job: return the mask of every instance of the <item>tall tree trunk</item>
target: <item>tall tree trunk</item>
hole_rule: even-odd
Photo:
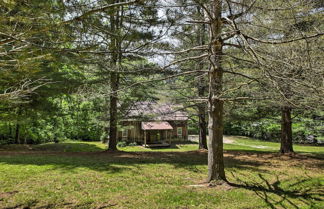
[[[18,121],[17,120],[15,131],[15,144],[19,144],[20,142],[20,125]]]
[[[208,149],[207,144],[207,129],[206,114],[206,110],[205,103],[201,104],[200,103],[198,107],[199,119],[199,149]]]
[[[207,131],[206,110],[206,103],[200,103],[198,106],[199,127],[199,149],[208,149],[207,144]],[[204,24],[202,24],[197,26],[197,44],[199,45],[203,45],[205,44],[205,40],[206,28]],[[205,96],[206,90],[206,83],[205,79],[201,76],[198,80],[197,86],[198,90],[198,97],[201,98]],[[201,17],[205,17],[204,16],[203,12],[200,6],[197,6],[197,11]],[[203,70],[204,66],[203,62],[198,63],[198,70]]]
[[[210,38],[212,54],[211,55],[211,66],[209,74],[209,85],[208,108],[208,114],[209,118],[208,129],[209,138],[208,143],[208,182],[217,181],[217,182],[222,181],[227,181],[225,175],[224,167],[223,150],[223,102],[220,98],[222,91],[223,75],[221,59],[222,53],[222,43],[220,39],[221,35],[222,23],[221,17],[222,7],[222,0],[214,0],[211,7],[213,16],[210,26]]]
[[[293,152],[292,133],[292,125],[291,112],[291,108],[289,107],[282,107],[281,110],[281,143],[280,152],[284,154],[285,153],[293,153],[294,151]]]
[[[110,81],[111,89],[112,92],[110,98],[110,119],[109,138],[109,142],[108,149],[111,150],[117,150],[117,124],[118,120],[117,113],[118,115],[117,108],[118,96],[117,92],[118,90],[119,76],[116,72],[112,72],[114,73],[111,73],[111,77]]]
[[[8,123],[8,129],[9,127],[8,132],[8,134],[11,139],[12,136],[12,132],[13,134],[11,122]]]
[[[15,144],[19,144],[20,142],[20,122],[19,122],[21,114],[22,114],[22,108],[19,106],[17,109],[17,117],[16,121],[15,134]]]
[[[118,113],[117,109],[118,97],[119,81],[118,64],[120,64],[122,58],[121,49],[121,44],[119,38],[115,36],[112,36],[110,45],[111,57],[111,65],[112,71],[110,74],[110,85],[111,89],[110,102],[110,116],[109,139],[108,150],[117,150],[117,133]],[[122,23],[121,21],[120,12],[119,8],[113,8],[116,10],[110,15],[111,33],[116,34]],[[115,3],[120,2],[116,0]]]

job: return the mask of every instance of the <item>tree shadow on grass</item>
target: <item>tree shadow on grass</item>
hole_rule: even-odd
[[[105,149],[98,146],[94,144],[84,143],[80,142],[76,143],[71,143],[65,142],[63,143],[44,144],[37,145],[33,147],[33,150],[40,151],[47,151],[66,152],[95,152],[104,151]]]
[[[201,172],[202,166],[206,167],[207,163],[207,153],[204,151],[192,151],[188,152],[87,152],[83,153],[55,152],[50,153],[46,152],[12,153],[0,153],[0,165],[25,165],[48,166],[48,170],[58,170],[59,172],[78,173],[80,168],[84,168],[107,173],[120,173],[131,170],[134,175],[141,175],[142,165],[148,165],[169,164],[176,168],[186,169],[192,172]],[[278,175],[275,181],[271,182],[262,175],[258,174],[258,180],[242,178],[233,175],[235,183],[229,183],[234,187],[251,190],[267,204],[269,208],[298,208],[298,202],[311,206],[322,200],[319,196],[321,195],[321,190],[319,189],[320,183],[314,184],[310,182],[315,178],[305,176],[292,183],[280,180]],[[269,175],[269,171],[262,168],[272,166],[268,159],[277,158],[280,160],[277,155],[269,153],[252,153],[248,154],[243,152],[225,152],[225,163],[226,169],[242,170],[245,176],[247,173],[261,173]],[[292,158],[297,162],[304,163],[305,157],[301,155],[300,159]],[[314,165],[321,166],[318,159]]]
[[[157,151],[162,150],[160,151],[171,149],[176,149],[176,150],[180,149],[178,145],[176,144],[170,144],[172,145],[161,147],[163,146],[159,147],[146,147],[145,149]]]
[[[314,155],[314,153],[297,153],[285,155],[278,152],[258,151],[252,151],[232,150],[228,150],[223,153],[226,153],[232,157],[233,158],[241,158],[242,155],[245,158],[250,158],[263,161],[263,166],[268,164],[269,166],[273,165],[274,162],[270,162],[273,161],[295,162],[293,164],[301,167],[313,169],[313,168],[318,169],[324,169],[324,163],[323,158],[319,155]]]
[[[71,173],[78,172],[77,168],[85,168],[97,171],[111,173],[118,173],[127,170],[132,170],[136,173],[142,169],[140,165],[146,165],[169,164],[176,168],[180,168],[195,172],[200,172],[197,166],[207,166],[207,152],[192,151],[190,152],[94,152],[80,153],[58,152],[39,152],[17,153],[1,153],[0,164],[17,165],[26,165],[51,166],[46,169],[55,170],[60,170],[60,172],[69,172]],[[249,170],[259,172],[267,172],[259,167],[265,164],[251,160],[235,158],[229,156],[225,158],[225,162],[226,168],[233,168]]]
[[[296,182],[290,183],[286,180],[280,180],[278,175],[276,175],[276,179],[272,184],[263,175],[259,173],[258,176],[258,180],[246,180],[235,177],[235,181],[240,183],[228,183],[233,187],[246,189],[252,191],[267,204],[268,207],[273,209],[282,208],[300,208],[299,202],[310,207],[308,208],[316,208],[316,204],[322,201],[324,201],[323,196],[323,192],[321,189],[322,186],[319,179],[313,178],[308,176],[300,178]]]
[[[142,168],[138,165],[147,164],[164,164],[166,163],[172,165],[176,168],[182,168],[190,171],[199,172],[198,166],[207,166],[207,151],[171,152],[109,152],[105,151],[97,152],[50,152],[42,150],[43,151],[15,152],[0,152],[0,164],[19,165],[36,165],[40,166],[45,165],[51,165],[52,169],[59,169],[63,172],[74,172],[74,169],[79,168],[86,168],[98,171],[113,173],[121,172],[128,169],[137,170]],[[271,153],[232,151],[225,151],[225,168],[230,169],[232,168],[241,169],[264,173],[268,171],[262,168],[272,166],[271,159],[280,160],[292,160],[302,166],[316,168],[323,168],[323,162],[320,160],[316,160],[312,159],[307,156],[301,156],[297,155],[286,159],[281,159],[281,156],[276,153]],[[98,146],[84,143],[80,146],[90,146],[85,149],[94,149]]]
[[[58,204],[51,204],[53,203],[43,204],[41,203],[37,200],[32,200],[25,204],[20,204],[8,207],[2,208],[5,209],[21,209],[19,208],[28,209],[40,209],[59,208],[94,208],[93,203],[94,202],[86,202],[75,204],[77,203],[66,202],[62,202]],[[118,204],[105,203],[107,204],[101,204],[96,206],[95,208],[98,209],[110,208],[115,206]]]
[[[84,142],[71,143],[69,142],[62,142],[60,143],[50,143],[34,145],[22,144],[20,144],[0,145],[0,151],[3,152],[7,152],[5,151],[12,152],[16,151],[23,152],[37,151],[50,152],[98,152],[103,151],[106,149],[100,147],[95,144],[92,144]]]
[[[191,151],[190,152],[174,153],[167,153],[167,158],[164,159],[171,164],[176,168],[182,168],[195,172],[200,172],[200,170],[196,168],[196,166],[203,165],[207,165],[207,152]],[[263,163],[247,159],[233,158],[235,157],[229,156],[225,156],[224,158],[224,162],[226,169],[236,168],[237,169],[248,170],[258,172],[268,172],[260,167],[265,165]]]
[[[263,150],[245,149],[247,150],[241,149],[227,149],[223,152],[229,152],[233,153],[233,152],[237,153],[252,154],[262,154],[260,155],[267,154],[272,154],[273,156],[274,157],[282,155],[279,151],[269,150]],[[295,155],[291,155],[289,156],[297,158],[304,157],[305,157],[317,159],[324,159],[324,152],[298,152],[300,151],[296,152],[295,151]]]

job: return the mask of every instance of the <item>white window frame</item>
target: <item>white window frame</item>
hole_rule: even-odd
[[[177,135],[178,137],[182,137],[183,135],[183,128],[181,127],[177,127]]]
[[[123,138],[127,138],[128,136],[128,129],[124,129],[122,132],[122,136]]]

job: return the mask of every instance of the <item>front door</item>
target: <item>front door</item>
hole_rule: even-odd
[[[149,131],[148,134],[148,138],[147,142],[150,143],[155,143],[159,141],[160,141],[160,137],[161,137],[158,131]]]

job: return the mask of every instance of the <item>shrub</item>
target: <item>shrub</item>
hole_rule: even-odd
[[[129,143],[128,146],[135,146],[139,145],[135,142],[131,142],[133,143]]]
[[[126,147],[127,146],[127,142],[123,141],[121,141],[117,143],[117,147]]]
[[[101,136],[100,137],[100,141],[103,143],[107,143],[108,139],[108,134],[106,132],[102,132]]]

